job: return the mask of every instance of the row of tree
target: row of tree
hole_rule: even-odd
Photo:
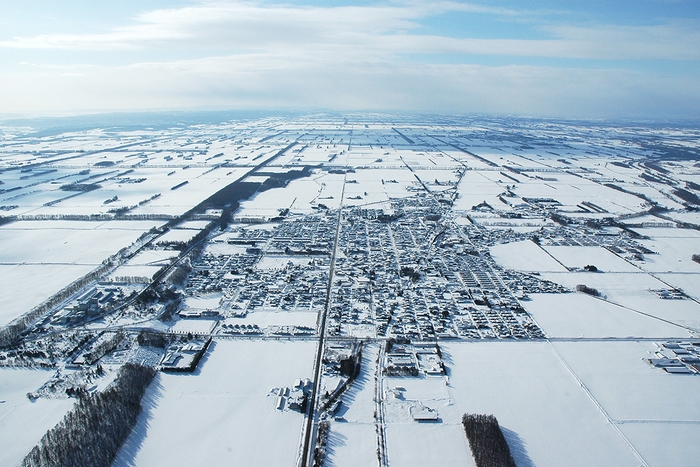
[[[124,338],[125,336],[124,331],[118,331],[117,333],[103,340],[84,355],[85,364],[92,365],[105,355],[115,350]]]
[[[575,286],[576,291],[584,293],[597,297],[601,296],[601,293],[596,289],[592,287],[590,287],[584,284],[579,284]]]
[[[20,335],[39,319],[46,313],[77,292],[91,282],[97,279],[109,270],[113,265],[111,261],[107,261],[97,268],[84,276],[68,285],[44,302],[23,315],[12,322],[5,327],[0,329],[0,347],[7,347],[15,345],[19,342]]]
[[[498,423],[496,417],[492,415],[472,414],[463,414],[462,421],[469,443],[477,467],[516,467],[508,445]]]
[[[119,449],[131,431],[141,410],[140,400],[157,371],[153,368],[127,363],[119,371],[117,378],[105,391],[81,398],[63,420],[45,434],[37,446],[33,448],[21,463],[21,467],[76,466],[107,467],[111,465]]]
[[[327,454],[326,447],[330,431],[330,421],[324,420],[319,423],[317,435],[317,439],[316,446],[314,450],[314,460],[313,467],[323,467],[325,459]]]

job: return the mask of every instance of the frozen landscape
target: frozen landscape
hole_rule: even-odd
[[[69,424],[72,412],[92,413],[87,401],[120,400],[115,388],[130,387],[131,425],[88,446],[112,445],[111,466],[345,466],[477,466],[463,423],[464,414],[494,415],[517,467],[694,465],[700,457],[700,202],[700,132],[697,127],[503,118],[319,114],[230,120],[214,123],[37,128],[29,121],[0,123],[0,434],[0,466],[30,466],[51,450],[53,439],[88,439],[92,428]]]

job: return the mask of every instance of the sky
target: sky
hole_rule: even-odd
[[[682,119],[700,120],[700,0],[554,1],[550,0],[456,1],[276,1],[97,0],[0,0],[0,116],[54,116],[101,112],[240,109],[302,111],[368,111],[455,114],[482,114],[566,118],[606,119],[625,118],[651,120]]]

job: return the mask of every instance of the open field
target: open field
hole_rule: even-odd
[[[621,338],[644,337],[669,338],[684,338],[689,336],[688,331],[682,327],[656,319],[652,316],[648,316],[581,293],[569,294],[540,294],[532,295],[532,301],[524,303],[527,309],[549,337],[556,338],[595,338],[616,337]]]
[[[499,264],[508,269],[512,269],[524,271],[539,272],[556,271],[561,272],[567,270],[565,266],[560,263],[538,245],[529,240],[509,243],[497,245],[491,248],[491,254]]]
[[[443,418],[448,422],[457,423],[462,413],[479,413],[494,414],[504,428],[514,433],[512,437],[520,439],[522,450],[515,458],[518,465],[535,465],[541,467],[561,465],[563,458],[569,465],[590,466],[608,465],[625,466],[638,466],[639,462],[623,440],[588,396],[549,345],[545,343],[505,343],[457,344],[445,345],[445,352],[451,360],[449,393],[454,402]]]
[[[159,374],[145,396],[146,404],[135,429],[116,459],[114,466],[155,466],[159,465],[188,466],[195,462],[211,466],[240,465],[258,466],[281,465],[293,465],[298,453],[299,431],[304,417],[297,412],[275,410],[276,397],[269,395],[270,388],[294,385],[295,379],[311,376],[310,362],[314,349],[314,343],[274,341],[243,341],[221,340],[211,346],[200,367],[194,374]]]
[[[2,286],[0,290],[0,302],[4,304],[0,309],[0,326],[5,325],[50,297],[72,282],[94,269],[92,265],[28,264],[17,264],[15,265],[0,265],[0,282]]]
[[[75,401],[71,399],[39,399],[35,401],[31,401],[27,398],[26,394],[37,389],[51,376],[52,372],[43,370],[14,369],[0,368],[0,465],[12,466],[20,462],[33,446],[41,439],[45,432],[59,422],[67,411],[71,409]]]
[[[3,246],[0,256],[0,263],[68,264],[85,265],[92,265],[96,266],[111,255],[115,254],[122,248],[129,245],[139,237],[142,232],[137,230],[98,230],[50,229],[22,228],[21,223],[7,225],[0,229],[0,242]],[[90,244],[90,248],[84,247]]]

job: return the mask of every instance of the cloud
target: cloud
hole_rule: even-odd
[[[451,2],[426,3],[416,2],[395,6],[315,7],[232,2],[220,2],[177,8],[155,10],[137,15],[133,24],[122,26],[100,34],[58,34],[18,37],[0,42],[0,48],[39,49],[97,50],[199,49],[231,51],[306,54],[319,57],[324,50],[327,55],[347,54],[367,54],[377,57],[389,58],[396,54],[457,54],[616,60],[641,59],[700,59],[700,24],[696,21],[673,21],[651,26],[619,26],[615,25],[575,26],[564,24],[544,25],[539,28],[552,37],[547,39],[459,38],[417,33],[422,20],[434,15],[460,11],[501,16],[531,16],[537,13]]]
[[[589,27],[562,25],[548,27],[547,29],[568,45],[567,51],[572,57],[606,59],[652,59],[695,60],[700,59],[700,22],[693,20],[673,20],[662,24],[647,26],[630,26],[608,25]]]
[[[694,116],[700,103],[700,83],[694,76],[624,69],[626,60],[700,60],[700,25],[694,20],[674,20],[646,26],[587,25],[536,20],[541,16],[566,14],[485,7],[466,3],[410,1],[379,6],[324,7],[234,2],[204,3],[186,7],[153,10],[135,16],[131,23],[97,34],[50,34],[0,41],[0,49],[12,49],[15,65],[18,51],[60,55],[59,49],[83,64],[73,65],[61,60],[42,65],[35,55],[13,71],[8,66],[0,74],[0,107],[7,112],[82,111],[213,108],[315,108],[345,110],[394,110],[472,113],[476,112],[578,117],[630,116]],[[547,38],[531,39],[456,37],[425,33],[422,24],[432,15],[459,12],[529,20]],[[514,63],[506,66],[484,66],[473,63],[474,56],[505,57],[498,63]],[[562,59],[609,61],[611,67],[572,66]],[[436,64],[435,56],[457,57],[453,64]],[[536,58],[548,58],[552,66],[536,66]],[[120,56],[118,67],[101,56]]]
[[[623,70],[586,69],[569,69],[515,65],[492,67],[477,65],[411,64],[396,62],[374,62],[369,66],[361,60],[339,66],[334,62],[320,64],[314,60],[303,61],[252,53],[181,61],[143,63],[126,66],[80,70],[81,76],[62,76],[45,74],[25,75],[0,74],[0,101],[6,111],[70,110],[77,112],[113,110],[232,108],[424,111],[442,113],[497,113],[571,117],[635,117],[652,115],[666,117],[693,115],[700,104],[700,88],[696,80]]]

